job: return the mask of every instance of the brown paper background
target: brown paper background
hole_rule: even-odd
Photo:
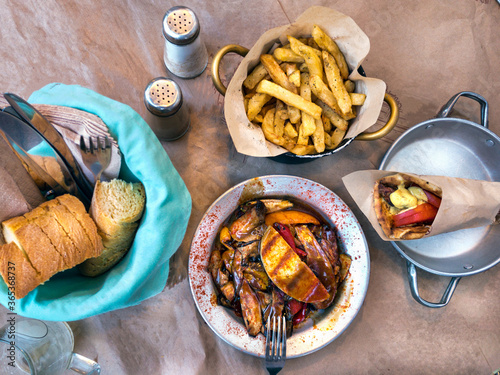
[[[62,1],[0,1],[0,91],[11,91],[27,98],[34,91],[51,82],[82,85],[131,106],[145,118],[143,94],[148,82],[158,76],[170,76],[179,83],[191,116],[191,129],[182,139],[162,143],[193,197],[193,210],[184,242],[170,262],[169,281],[163,293],[137,306],[70,323],[75,332],[75,351],[99,361],[105,374],[267,374],[262,361],[235,350],[214,335],[198,313],[192,299],[187,277],[187,262],[191,238],[203,214],[214,200],[232,186],[248,178],[266,174],[290,174],[309,178],[333,190],[351,207],[365,232],[371,257],[370,283],[364,304],[355,320],[337,340],[311,355],[289,361],[279,375],[328,374],[490,374],[500,367],[500,312],[499,306],[500,266],[461,280],[448,306],[440,309],[429,309],[414,302],[409,289],[405,262],[388,242],[381,240],[345,189],[341,177],[358,170],[377,169],[386,150],[405,129],[432,118],[450,97],[461,91],[470,90],[482,95],[489,101],[490,129],[500,135],[500,83],[498,79],[500,7],[494,0],[422,0],[417,2],[384,0],[315,0],[307,2],[295,0],[212,1],[188,0],[182,3],[195,11],[201,23],[201,34],[210,54],[209,67],[200,77],[190,80],[175,79],[163,67],[162,15],[177,2],[152,0]],[[245,156],[235,150],[223,114],[224,98],[214,89],[209,72],[214,54],[226,44],[239,44],[250,48],[265,31],[291,22],[312,5],[327,6],[351,17],[370,38],[370,52],[362,64],[368,76],[382,79],[400,107],[400,118],[395,130],[381,140],[370,142],[355,141],[339,153],[304,164],[284,164],[271,159]],[[420,294],[428,300],[438,301],[450,279],[418,271]],[[478,123],[479,107],[466,99],[457,103],[455,114]],[[227,85],[242,58],[232,55],[222,60],[221,75]],[[388,111],[384,104],[379,123],[387,121]],[[6,322],[7,310],[0,306],[0,322]]]

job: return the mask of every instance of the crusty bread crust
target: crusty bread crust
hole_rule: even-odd
[[[437,186],[429,182],[418,177],[402,173],[387,176],[377,180],[374,186],[373,199],[374,210],[378,221],[385,235],[390,239],[396,239],[409,240],[421,238],[430,231],[431,225],[418,224],[399,227],[394,227],[393,215],[390,212],[390,205],[379,195],[379,188],[380,184],[397,186],[403,183],[408,187],[412,184],[417,185],[441,198],[442,196],[442,190]]]

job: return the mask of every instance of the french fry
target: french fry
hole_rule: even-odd
[[[345,86],[347,91],[350,93],[353,93],[355,90],[355,83],[353,81],[349,80],[345,80],[344,83]]]
[[[339,68],[335,60],[331,54],[324,50],[323,49],[322,56],[324,66],[326,78],[330,88],[343,115],[350,114],[352,105],[351,99],[341,77]]]
[[[348,127],[348,121],[344,119],[330,108],[330,107],[318,99],[315,103],[322,108],[323,112],[322,112],[324,116],[325,116],[330,120],[331,124],[337,128],[338,128],[345,131]]]
[[[319,76],[322,80],[323,76],[323,68],[321,58],[320,56],[321,52],[313,48],[302,43],[297,39],[291,36],[287,36],[289,41],[293,52],[298,54],[303,57],[308,68],[310,74]]]
[[[274,127],[275,109],[273,108],[268,111],[265,116],[261,126],[264,134],[265,138],[271,142],[282,147],[285,143],[283,136],[279,136],[274,133]]]
[[[289,122],[287,122],[284,129],[284,135],[291,139],[298,137],[298,134],[294,126]]]
[[[323,123],[321,119],[316,119],[315,122],[315,130],[313,134],[312,133],[312,138],[315,150],[319,153],[323,152],[325,149],[324,132]]]
[[[299,130],[299,134],[304,137],[308,137],[314,134],[316,129],[316,125],[315,120],[312,116],[304,112],[301,112],[301,126]],[[309,84],[309,75],[306,73],[302,73],[301,78],[300,93],[301,97],[308,101],[311,101],[311,90]]]
[[[331,131],[331,126],[332,128],[331,122],[327,116],[323,113],[321,117],[322,117],[323,127],[325,132],[327,132],[327,133]]]
[[[300,76],[301,83],[299,91],[301,96],[305,99],[309,101],[311,101],[311,87],[310,89],[309,81],[310,77],[308,73],[301,73]]]
[[[265,104],[271,100],[271,96],[267,94],[261,93],[256,93],[256,94],[252,96],[249,100],[248,104],[247,115],[248,119],[251,121],[257,116],[262,109]]]
[[[280,66],[286,74],[288,77],[297,70],[298,70],[297,65],[296,63],[281,63]]]
[[[301,125],[298,133],[305,137],[307,137],[312,136],[316,129],[316,121],[313,117],[306,113],[302,112]]]
[[[329,150],[333,148],[332,146],[332,142],[331,137],[329,133],[325,131],[324,134],[324,136],[325,148]]]
[[[267,54],[260,55],[260,60],[262,64],[269,74],[274,82],[286,89],[296,94],[297,90],[296,86],[291,83],[288,78],[285,72],[281,68],[275,58],[271,55]]]
[[[311,90],[314,95],[319,99],[326,104],[337,113],[342,116],[342,113],[333,94],[328,87],[319,76],[311,74],[309,81]]]
[[[296,146],[289,150],[290,151],[295,154],[300,155],[305,155],[314,153],[315,149],[313,145],[301,145],[297,144]]]
[[[291,49],[282,47],[284,48],[276,48],[273,53],[273,55],[277,60],[287,62],[299,63],[303,63],[304,62],[304,58],[292,51]]]
[[[267,71],[263,65],[262,64],[258,64],[243,82],[243,84],[247,89],[251,90],[263,79],[268,75]]]
[[[259,113],[259,114],[254,117],[253,122],[260,123],[262,123],[263,119],[264,118],[262,114]]]
[[[346,131],[345,130],[341,130],[337,128],[331,134],[331,145],[332,149],[337,147],[343,139],[345,135]]]
[[[296,124],[300,122],[301,118],[301,110],[296,107],[289,105],[287,106],[289,119],[292,124]]]
[[[276,103],[274,122],[274,133],[278,136],[283,136],[284,132],[285,122],[288,118],[288,112],[283,102],[278,100]]]
[[[309,114],[315,118],[320,118],[322,110],[319,106],[302,98],[302,97],[287,90],[278,85],[267,80],[263,80],[257,85],[256,92],[265,94],[270,95],[280,100],[289,105],[297,108]]]
[[[289,78],[290,82],[292,82],[296,87],[300,87],[301,83],[300,77],[301,73],[298,69],[292,73],[290,74],[288,78]]]
[[[314,39],[320,48],[329,52],[335,59],[339,68],[341,73],[341,76],[345,81],[348,77],[349,73],[347,64],[344,56],[333,39],[331,39],[319,26],[315,25],[313,27],[312,35]]]
[[[308,145],[309,143],[309,136],[304,133],[304,124],[302,123],[300,123],[298,130],[298,137],[296,143],[299,145]],[[311,120],[314,121],[314,119]]]
[[[307,38],[307,42],[306,44],[311,47],[315,49],[320,50],[320,48],[314,39],[315,38],[309,37],[311,38]]]
[[[350,93],[350,98],[352,102],[352,105],[356,105],[358,106],[363,105],[366,99],[366,95],[361,93]]]

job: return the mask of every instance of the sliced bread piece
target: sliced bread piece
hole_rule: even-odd
[[[44,281],[43,280],[38,272],[33,267],[21,249],[17,246],[15,242],[13,242],[0,246],[0,273],[10,292],[14,294],[15,298],[19,299],[24,297],[32,290]]]
[[[5,251],[0,254],[0,270],[8,270],[7,265],[15,261],[20,263],[26,272],[21,272],[19,278],[16,282],[24,286],[22,291],[27,293],[41,283],[45,282],[56,273],[73,267],[87,259],[99,255],[102,250],[102,241],[97,232],[97,227],[86,211],[84,205],[75,197],[66,195],[44,203],[35,209],[22,216],[18,216],[2,222],[2,231],[8,247],[2,247]],[[32,266],[34,273],[28,269],[27,264]],[[22,259],[20,254],[24,256],[25,260]],[[26,291],[29,285],[32,288]],[[6,276],[3,272],[4,281]]]
[[[89,276],[97,276],[103,273],[120,261],[130,248],[133,242],[138,225],[144,210],[146,197],[144,188],[141,183],[128,183],[119,179],[115,179],[109,182],[104,182],[98,181],[96,184],[90,210],[90,215],[95,222],[103,242],[104,249],[101,255],[95,258],[89,259],[82,263],[79,267],[80,272],[84,275]]]
[[[55,248],[45,233],[35,223],[28,221],[24,216],[20,216],[7,220],[2,223],[4,237],[7,243],[14,242],[25,254],[35,269],[40,275],[43,280],[47,280],[61,269],[65,269],[64,261],[60,254]]]

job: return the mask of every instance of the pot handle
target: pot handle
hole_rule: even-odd
[[[457,94],[452,97],[441,109],[435,117],[440,118],[448,117],[452,109],[456,103],[458,99],[462,96],[472,99],[476,101],[480,104],[481,108],[481,125],[488,129],[488,103],[485,98],[480,95],[473,92],[465,91]]]
[[[427,307],[434,308],[440,308],[446,306],[449,302],[461,277],[452,277],[441,299],[438,303],[429,302],[420,297],[418,289],[417,274],[416,268],[414,264],[408,261],[407,262],[408,278],[412,295],[415,300],[421,304]]]
[[[227,89],[222,82],[220,78],[219,72],[220,68],[220,63],[223,57],[227,54],[232,52],[237,54],[243,57],[248,53],[249,49],[239,45],[233,44],[229,44],[231,45],[227,45],[220,49],[214,57],[212,64],[212,80],[215,87],[222,95],[225,95]]]
[[[355,139],[356,140],[366,141],[370,141],[378,139],[383,137],[389,133],[395,126],[398,120],[399,116],[399,109],[397,104],[394,98],[389,94],[385,92],[384,101],[388,103],[391,113],[389,119],[385,125],[377,131],[373,132],[364,132],[358,135]]]

